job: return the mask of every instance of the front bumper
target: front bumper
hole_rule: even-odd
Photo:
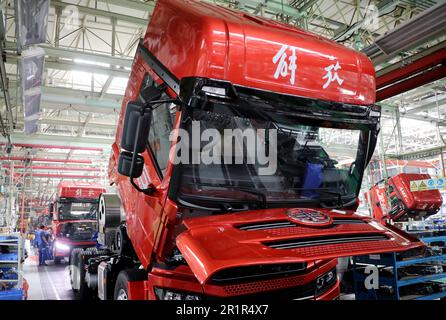
[[[66,249],[62,249],[57,246],[57,239],[53,244],[53,256],[56,257],[60,258],[69,257],[72,250],[76,248],[80,248],[84,249],[94,247],[96,246],[96,242],[86,241],[79,242],[71,241],[61,241],[59,242],[68,248]]]
[[[156,300],[158,299],[155,293],[155,288],[162,288],[170,291],[188,293],[199,296],[204,300],[218,300],[222,299],[237,300],[253,299],[266,301],[271,300],[333,300],[339,297],[340,293],[340,285],[337,279],[329,284],[318,293],[316,289],[316,282],[317,278],[336,268],[336,262],[332,261],[326,264],[306,273],[298,275],[266,280],[262,281],[238,283],[229,285],[215,285],[207,284],[201,285],[193,275],[187,275],[183,274],[179,275],[172,271],[158,273],[156,269],[150,275],[144,285],[145,291],[145,298],[149,300]]]

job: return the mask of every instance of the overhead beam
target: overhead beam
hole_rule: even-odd
[[[82,13],[94,16],[109,18],[115,18],[118,20],[128,22],[140,26],[146,27],[148,23],[148,20],[128,15],[125,15],[120,13],[103,10],[98,9],[80,5],[76,5],[76,8]],[[50,4],[55,7],[64,8],[74,4],[60,1],[56,1],[52,0]],[[153,7],[147,6],[147,11],[151,12]],[[118,1],[122,3],[127,1]],[[143,9],[137,9],[140,10],[145,10]],[[112,1],[108,1],[109,3]]]
[[[396,56],[404,50],[410,50],[420,45],[441,37],[444,33],[446,26],[444,22],[446,15],[446,1],[441,1],[429,9],[422,12],[411,19],[403,23],[389,32],[375,39],[375,42],[362,50],[366,54],[372,59],[375,65],[377,65]]]
[[[109,149],[115,138],[99,137],[91,137],[87,136],[81,137],[76,137],[63,135],[45,134],[39,134],[27,135],[23,133],[16,133],[11,134],[11,139],[14,143],[25,144],[29,142],[31,138],[34,143],[38,144],[58,146],[63,145],[69,148],[74,147],[96,147],[100,148]]]
[[[386,73],[381,72],[380,76],[376,77],[376,86],[378,90],[384,87],[392,84],[396,82],[407,78],[415,75],[420,72],[421,72],[446,61],[446,48],[443,48],[422,57],[407,64],[407,62],[403,65],[399,62],[400,68],[392,70]]]
[[[437,105],[440,107],[446,104],[446,99],[445,95],[442,95],[436,102],[435,97],[429,99],[429,101],[421,101],[419,106],[413,108],[406,111],[405,113],[410,115],[429,110],[437,107]],[[435,111],[437,111],[436,108]]]
[[[305,4],[298,8],[299,11],[302,12],[306,11],[312,7],[315,3],[319,1],[320,0],[310,0],[305,3]]]
[[[438,146],[439,147],[435,147],[418,151],[405,153],[399,155],[395,155],[389,154],[385,156],[390,159],[407,160],[414,160],[433,157],[443,153],[445,151],[444,147]]]
[[[113,80],[113,77],[111,76],[109,76],[106,81],[101,90],[100,97],[103,97],[105,95],[109,88]]]
[[[15,164],[14,169],[28,169],[35,170],[56,171],[75,171],[96,172],[101,172],[101,168],[83,167],[76,167],[58,166],[38,165],[24,166],[26,165],[16,165]],[[11,167],[7,164],[2,166],[5,168],[9,169]]]
[[[59,87],[42,86],[41,89],[42,93],[41,102],[41,109],[62,110],[72,109],[79,112],[88,112],[108,114],[114,114],[120,111],[122,102],[122,96],[114,94],[105,94],[101,97],[99,92],[95,92]],[[11,82],[12,86],[15,82]]]
[[[109,4],[126,8],[148,12],[152,12],[155,5],[152,3],[143,1],[125,0],[105,0],[107,1],[102,0],[101,2],[105,2]]]
[[[33,157],[20,157],[14,156],[8,157],[4,156],[0,156],[0,161],[27,161],[47,163],[58,163],[85,164],[92,164],[92,160],[88,159],[57,159],[53,158]]]
[[[99,93],[95,93],[88,91],[68,89],[56,87],[42,87],[42,102],[45,102],[48,107],[55,104],[59,107],[64,106],[85,106],[92,112],[103,112],[107,113],[119,111],[121,107],[121,96],[105,94],[102,98]],[[113,97],[115,99],[109,99]]]
[[[50,57],[74,60],[80,60],[87,61],[91,62],[91,66],[95,67],[95,63],[109,64],[110,66],[131,68],[133,62],[133,58],[127,58],[115,56],[112,56],[108,54],[94,53],[60,47],[57,48],[44,45],[39,46],[45,51],[45,55]],[[7,40],[5,49],[15,51],[17,47],[17,43],[8,41]]]
[[[91,99],[96,99],[101,96],[101,92],[94,92],[87,90],[74,89],[61,87],[42,86],[42,93],[50,95],[53,94],[61,94],[67,96],[71,95],[76,96],[80,96],[85,97]],[[102,96],[103,100],[113,102],[111,101],[120,103],[122,99],[122,95],[114,94],[107,94],[107,93]]]
[[[90,179],[97,180],[101,179],[101,177],[97,175],[87,176],[89,175],[76,175],[60,174],[56,174],[38,173],[33,173],[32,176],[33,180],[35,178],[42,178],[61,179],[77,179],[86,180]],[[32,175],[30,174],[24,174],[30,176]]]
[[[73,61],[56,59],[54,58],[47,58],[44,65],[45,69],[50,69],[68,71],[78,71],[90,73],[107,75],[111,76],[116,77],[128,78],[130,74],[129,70],[99,66],[100,65],[77,63]],[[16,54],[8,53],[6,55],[7,63],[17,63],[18,57]]]
[[[423,97],[435,95],[435,93],[437,90],[439,95],[443,96],[443,93],[446,93],[446,77],[445,79],[441,79],[430,83],[416,89],[417,90],[410,91],[404,94],[404,97],[398,97],[390,98],[389,101],[394,102],[401,101],[402,99],[406,101],[416,101],[419,99],[424,99],[419,102],[423,102],[427,101]]]
[[[364,19],[361,19],[357,22],[351,26],[347,26],[339,28],[335,33],[333,40],[339,41],[347,38],[363,27],[366,22],[368,21],[366,17],[362,18]],[[382,2],[381,0],[377,6],[378,14],[378,16],[382,14],[386,11],[390,11],[394,9],[400,2],[401,1],[389,0],[383,0]]]
[[[403,119],[408,119],[415,120],[423,122],[427,122],[433,124],[437,124],[441,126],[446,126],[446,120],[442,119],[438,119],[437,117],[427,116],[409,113],[407,111],[403,113],[400,109],[400,118]],[[382,107],[382,116],[385,117],[393,118],[395,113],[395,109],[399,107],[387,104],[380,104]]]
[[[78,71],[97,74],[107,75],[115,77],[128,78],[130,74],[130,70],[103,67],[94,65],[81,64],[73,62],[65,61],[60,61],[56,62],[47,59],[44,65],[46,69],[51,69],[67,71]]]
[[[428,71],[399,82],[394,85],[389,86],[378,91],[376,95],[376,101],[381,101],[394,96],[421,86],[428,83],[446,77],[446,65],[432,69]]]
[[[12,143],[13,146],[23,148],[45,149],[55,149],[74,150],[95,151],[103,152],[102,151],[104,150],[102,148],[92,147],[76,146],[56,145],[41,144],[33,143]],[[2,143],[0,143],[0,146],[5,145]]]
[[[400,61],[380,69],[376,71],[376,78],[380,78],[384,75],[401,68],[416,61],[425,57],[433,53],[446,48],[446,40],[445,40],[429,48],[424,49],[420,52],[416,54],[406,57]]]
[[[66,126],[83,127],[85,124],[81,122],[63,118],[57,118],[45,117],[41,119],[40,118],[39,123],[44,124],[53,125]],[[113,130],[116,129],[116,125],[113,123],[107,123],[91,122],[91,121],[86,124],[86,128],[87,127],[91,127],[99,129]]]
[[[74,60],[76,59],[80,60],[89,61],[93,63],[100,63],[109,64],[112,66],[117,66],[131,68],[133,60],[128,58],[124,58],[103,54],[86,52],[82,51],[65,48],[57,48],[45,46],[41,46],[44,50],[46,55],[53,57],[57,57],[62,58]]]

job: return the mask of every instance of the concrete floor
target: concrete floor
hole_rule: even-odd
[[[52,261],[47,261],[48,266],[38,267],[38,258],[37,253],[34,249],[28,248],[29,256],[26,260],[23,267],[24,276],[29,285],[28,296],[28,300],[75,300],[75,296],[71,289],[69,280],[68,265],[66,261],[61,263],[60,265],[54,265]]]

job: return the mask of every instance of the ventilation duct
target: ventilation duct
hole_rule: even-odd
[[[411,49],[444,34],[446,30],[446,2],[443,2],[421,13],[410,20],[402,24],[388,33],[377,38],[373,44],[361,50],[372,59],[375,64],[379,64],[385,60],[390,59],[402,51]]]

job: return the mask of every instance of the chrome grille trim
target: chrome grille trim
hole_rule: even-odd
[[[298,227],[299,225],[289,220],[281,220],[279,221],[254,223],[241,225],[237,227],[239,230],[246,231],[253,231],[266,230],[286,228],[294,227]],[[359,219],[355,219],[333,218],[333,225],[357,224],[365,224],[368,222]]]
[[[388,240],[387,236],[379,234],[377,235],[370,234],[366,235],[354,235],[324,237],[307,238],[299,239],[293,239],[267,243],[263,243],[271,248],[276,249],[290,249],[306,247],[313,246],[326,245],[348,243],[352,242],[356,242],[377,241]]]

